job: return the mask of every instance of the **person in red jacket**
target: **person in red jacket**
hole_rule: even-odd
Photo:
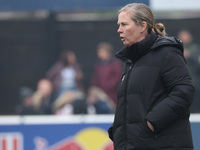
[[[95,66],[93,75],[91,81],[91,86],[95,86],[100,88],[109,96],[112,101],[113,99],[114,104],[116,104],[117,98],[117,91],[118,85],[121,75],[122,71],[121,62],[114,57],[112,53],[113,49],[112,45],[110,43],[102,42],[97,47],[97,55],[99,60],[98,61]]]

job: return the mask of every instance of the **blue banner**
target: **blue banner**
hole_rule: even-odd
[[[0,150],[65,150],[113,150],[112,146],[112,142],[108,138],[108,136],[106,131],[111,124],[66,124],[56,125],[54,124],[50,125],[44,124],[42,125],[20,125],[4,126],[0,126],[0,143],[4,143],[1,141],[5,141],[4,146],[0,144]],[[2,147],[7,147],[11,145],[12,148],[8,149]],[[14,145],[16,139],[17,146]]]
[[[113,116],[67,116],[63,117],[51,116],[45,116],[15,117],[0,117],[0,150],[113,150],[113,145],[112,141],[108,137],[107,130],[111,124],[113,120]],[[194,146],[194,150],[200,150],[200,122],[195,120],[191,122],[192,131],[193,135]],[[200,116],[197,116],[198,120],[200,119]]]

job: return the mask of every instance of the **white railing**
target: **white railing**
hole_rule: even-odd
[[[64,116],[48,115],[38,115],[36,116],[0,116],[0,125],[10,125],[29,124],[71,124],[88,123],[112,123],[114,119],[114,115],[68,115]],[[200,114],[191,114],[190,119],[191,122],[200,122]]]

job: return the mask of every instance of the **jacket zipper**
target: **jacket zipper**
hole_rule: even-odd
[[[127,93],[128,95],[127,91],[129,79],[131,73],[132,67],[133,69],[133,65],[132,62],[127,72],[127,74],[125,86],[125,102],[124,117],[124,123],[125,137],[126,144],[125,145],[125,150],[127,149],[127,144],[128,140],[127,135]]]

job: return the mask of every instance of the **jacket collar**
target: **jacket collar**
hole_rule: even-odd
[[[125,47],[121,50],[115,54],[115,56],[125,62],[130,62],[134,63],[135,62],[141,57],[147,53],[151,50],[151,47],[157,38],[158,36],[151,32],[146,38],[141,41],[134,44],[128,47],[127,46]]]

